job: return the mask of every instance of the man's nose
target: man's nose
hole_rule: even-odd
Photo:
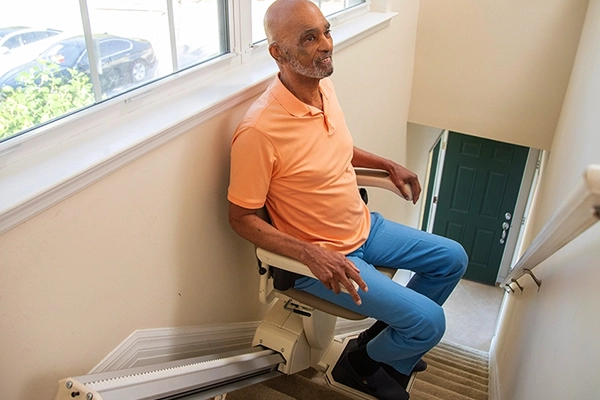
[[[319,50],[324,51],[331,52],[333,49],[333,41],[331,37],[332,36],[327,36],[323,34],[321,36]]]

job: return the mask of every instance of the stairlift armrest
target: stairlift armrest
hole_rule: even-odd
[[[304,276],[318,279],[306,265],[294,259],[271,252],[261,248],[256,248],[256,253],[258,258],[262,263],[284,270]],[[341,291],[348,293],[347,289],[342,285],[340,284]],[[358,284],[352,280],[351,281],[357,291],[358,289]]]
[[[392,181],[388,172],[386,171],[373,169],[355,168],[358,186],[376,187],[386,189],[403,198],[404,197],[396,185]],[[405,188],[410,196],[407,200],[412,200],[412,190],[410,184],[404,184]]]

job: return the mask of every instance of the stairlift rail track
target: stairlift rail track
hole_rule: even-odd
[[[523,287],[517,282],[522,276],[529,275],[540,289],[541,281],[533,274],[532,270],[541,263],[590,227],[600,219],[600,165],[591,165],[586,170],[583,177],[571,194],[557,210],[515,265],[510,273],[500,285],[508,292],[514,292],[513,283],[522,291]]]
[[[196,400],[212,398],[221,394],[280,375],[275,369],[284,360],[281,354],[259,347],[249,349],[233,351],[212,356],[199,357],[147,366],[69,378],[60,381],[56,400],[129,400],[192,399]]]

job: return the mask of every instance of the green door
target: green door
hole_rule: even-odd
[[[448,237],[461,243],[469,256],[469,264],[464,278],[475,281],[495,285],[513,215],[529,150],[525,147],[503,143],[462,134],[450,131],[433,226],[433,233]]]

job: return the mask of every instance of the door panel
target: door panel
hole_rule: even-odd
[[[469,256],[469,265],[465,278],[488,284],[495,284],[513,214],[529,150],[528,148],[470,136],[450,131],[438,200],[433,232],[453,239],[462,244]]]

